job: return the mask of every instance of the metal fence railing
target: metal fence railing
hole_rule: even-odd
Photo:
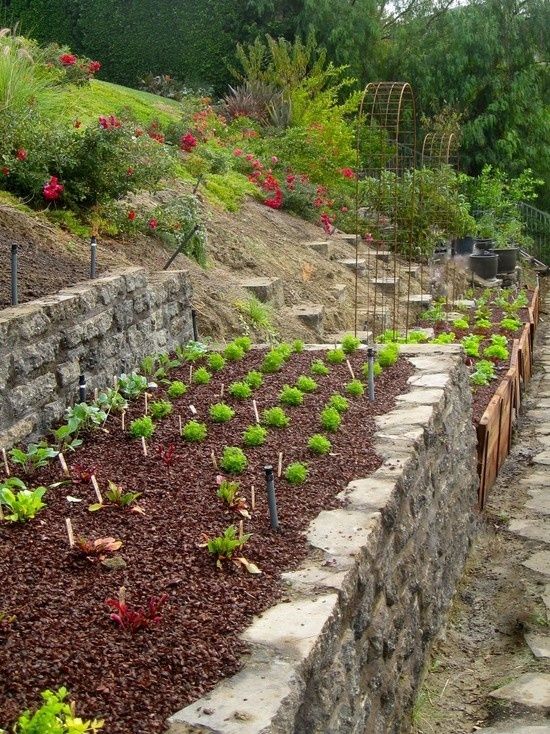
[[[550,266],[550,214],[540,210],[533,206],[524,202],[520,202],[518,206],[525,227],[525,231],[533,240],[533,244],[528,248],[531,255],[545,264]]]

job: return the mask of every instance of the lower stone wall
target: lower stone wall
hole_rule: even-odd
[[[66,407],[77,401],[79,375],[84,373],[89,390],[113,385],[113,376],[136,367],[143,355],[170,350],[193,336],[190,303],[191,289],[187,272],[171,271],[148,274],[144,268],[132,267],[64,290],[52,296],[0,311],[0,446],[7,448],[16,442],[38,434],[62,417]]]
[[[399,397],[396,409],[377,419],[376,445],[385,462],[372,476],[352,482],[342,494],[345,507],[320,513],[306,534],[313,550],[304,568],[284,575],[288,598],[259,616],[243,636],[252,648],[241,672],[219,684],[210,694],[172,716],[168,734],[397,734],[408,730],[409,715],[431,640],[441,625],[463,565],[474,529],[477,486],[475,436],[471,420],[471,393],[459,346],[409,345],[402,349],[417,370],[409,380],[411,391]]]

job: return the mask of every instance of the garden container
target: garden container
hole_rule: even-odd
[[[475,241],[473,237],[467,236],[468,237],[459,238],[454,241],[454,252],[456,256],[471,255],[473,252]]]
[[[518,249],[517,247],[512,247],[508,248],[505,248],[494,250],[498,257],[498,266],[497,273],[510,273],[514,271],[517,263]]]
[[[469,256],[469,264],[471,271],[480,277],[486,280],[490,280],[496,277],[498,265],[498,255],[489,252],[482,254],[474,254]]]
[[[495,241],[491,238],[475,238],[475,245],[474,254],[478,254],[480,253],[493,251],[495,246]]]

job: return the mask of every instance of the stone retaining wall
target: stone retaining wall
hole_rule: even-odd
[[[0,445],[6,448],[27,437],[38,434],[62,416],[66,407],[76,401],[78,394],[78,379],[81,372],[85,375],[89,391],[113,384],[113,376],[137,366],[143,355],[171,349],[192,337],[190,301],[191,289],[187,272],[173,271],[149,274],[141,267],[133,267],[63,290],[52,296],[0,311]]]
[[[370,478],[354,480],[342,494],[345,507],[321,513],[306,533],[312,549],[304,568],[284,575],[287,588],[286,599],[259,616],[243,636],[251,648],[240,673],[220,683],[210,694],[172,716],[168,734],[397,734],[408,730],[408,718],[429,646],[443,619],[461,572],[475,525],[475,506],[478,481],[476,470],[476,441],[471,419],[471,393],[459,346],[409,345],[402,349],[417,370],[409,380],[411,391],[398,398],[396,410],[377,419],[376,447],[386,461]]]

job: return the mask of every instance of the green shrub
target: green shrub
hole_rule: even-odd
[[[335,432],[340,427],[341,421],[341,417],[339,412],[334,407],[328,406],[321,411],[320,421],[323,428],[328,431]]]
[[[256,425],[252,425],[247,428],[244,432],[242,438],[245,445],[250,447],[263,445],[267,437],[268,431],[264,427]]]
[[[315,453],[321,455],[329,453],[332,447],[331,443],[326,437],[321,434],[313,434],[308,441],[308,448]]]
[[[260,372],[255,370],[250,370],[244,378],[244,382],[246,382],[253,390],[258,388],[262,385],[263,381],[263,377]]]
[[[295,485],[300,484],[306,481],[308,474],[308,469],[306,465],[300,462],[294,462],[288,465],[284,473],[285,479],[291,484]]]
[[[150,438],[154,432],[155,428],[151,417],[147,416],[143,416],[132,421],[130,425],[130,433],[132,437],[137,438],[143,437],[146,438]]]
[[[290,422],[290,420],[283,409],[279,407],[273,407],[265,410],[262,413],[262,422],[268,426],[278,428],[284,428],[288,426]]]
[[[248,383],[244,381],[237,381],[230,384],[228,388],[228,393],[233,397],[240,399],[245,399],[250,398],[252,394],[252,390]]]
[[[304,342],[301,340],[295,340],[292,344],[292,348],[294,353],[299,353],[303,352],[304,348]]]
[[[248,464],[246,456],[240,448],[236,447],[225,447],[219,463],[220,467],[225,471],[232,474],[238,474],[244,472]]]
[[[433,339],[433,343],[440,344],[449,344],[454,342],[456,338],[455,332],[443,332]]]
[[[223,369],[226,363],[226,361],[223,356],[219,353],[211,353],[208,358],[208,366],[211,370],[215,372],[219,371]]]
[[[236,343],[231,341],[226,347],[223,353],[223,357],[228,361],[239,361],[243,358],[245,353],[243,348]]]
[[[278,352],[282,357],[284,361],[288,361],[291,357],[294,351],[292,345],[284,342],[277,345],[274,349],[274,351]]]
[[[149,403],[149,412],[153,420],[160,420],[166,417],[172,412],[173,408],[172,404],[168,401],[164,400],[160,400]]]
[[[508,331],[517,331],[521,326],[521,322],[517,319],[508,317],[502,319],[500,323],[501,328]]]
[[[296,387],[301,391],[306,393],[310,393],[315,391],[318,386],[316,382],[309,376],[302,375],[297,378],[296,383]]]
[[[183,426],[181,434],[183,439],[190,442],[201,442],[207,437],[207,425],[199,422],[195,420],[191,420]]]
[[[328,367],[324,363],[321,359],[317,359],[312,362],[310,366],[310,370],[313,374],[318,375],[324,376],[328,375],[330,371]]]
[[[18,734],[91,734],[103,728],[103,720],[84,720],[76,716],[74,702],[70,703],[66,700],[69,694],[66,688],[62,687],[56,691],[46,690],[41,693],[43,703],[33,714],[29,709],[19,716],[14,729]]]
[[[390,344],[385,345],[377,354],[377,360],[382,368],[385,369],[395,364],[397,361],[399,353],[399,348],[397,344]]]
[[[355,396],[360,396],[364,394],[364,387],[361,381],[357,379],[354,379],[346,384],[345,389],[350,395]]]
[[[296,387],[290,387],[289,385],[285,385],[279,395],[279,401],[284,404],[290,406],[297,406],[303,404],[303,392]]]
[[[482,336],[470,334],[462,338],[461,343],[467,356],[475,358],[480,356],[479,352]]]
[[[173,399],[180,397],[185,394],[187,390],[187,387],[182,381],[176,380],[169,385],[167,392],[168,396]]]
[[[210,372],[204,367],[200,367],[193,372],[192,380],[197,384],[208,384],[210,381],[212,376]]]
[[[271,349],[265,356],[261,366],[261,370],[263,373],[270,374],[277,372],[281,369],[284,363],[284,358],[282,354],[276,349]]]
[[[342,413],[348,410],[349,406],[349,402],[347,398],[338,393],[334,393],[330,398],[326,406],[333,408],[339,412],[337,413]]]
[[[233,343],[242,348],[244,352],[248,352],[252,346],[252,341],[249,336],[244,335],[233,339]]]
[[[226,422],[232,419],[235,415],[235,411],[228,405],[222,402],[220,403],[214,404],[210,407],[209,412],[210,417],[214,422],[221,423]]]
[[[343,349],[339,348],[335,348],[328,351],[326,355],[326,361],[332,364],[339,364],[345,361],[346,357],[345,353],[344,353]]]
[[[460,319],[455,319],[452,324],[455,329],[465,330],[469,328],[469,325],[467,320],[463,318],[458,318]]]
[[[346,334],[343,338],[341,344],[342,349],[345,354],[350,354],[356,351],[360,348],[361,343],[360,339],[357,338],[351,334]]]

